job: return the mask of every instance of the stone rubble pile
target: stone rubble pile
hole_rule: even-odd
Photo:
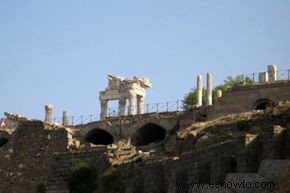
[[[120,141],[116,144],[112,144],[108,146],[108,151],[107,155],[111,164],[114,165],[119,165],[137,161],[141,160],[146,153],[144,153],[141,151],[136,150],[136,147],[132,145],[131,145],[130,141]]]
[[[7,119],[15,121],[26,121],[29,120],[25,117],[18,114],[8,113],[10,112],[4,112],[4,114],[7,118]]]

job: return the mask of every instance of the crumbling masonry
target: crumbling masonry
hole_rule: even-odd
[[[224,93],[219,92],[219,100],[215,103],[211,103],[212,78],[211,74],[207,73],[207,105],[202,105],[202,99],[199,99],[198,106],[186,111],[144,114],[142,110],[145,89],[150,87],[149,80],[136,78],[130,80],[115,76],[109,76],[109,86],[104,92],[100,92],[100,100],[119,100],[119,117],[112,118],[106,117],[106,105],[103,105],[102,120],[82,125],[68,126],[67,113],[64,112],[63,126],[58,126],[51,123],[52,111],[52,105],[46,105],[45,121],[29,120],[25,117],[5,112],[6,119],[1,120],[0,139],[0,193],[33,193],[40,184],[45,185],[47,193],[68,193],[67,183],[69,176],[70,170],[78,161],[87,160],[100,175],[110,167],[115,167],[123,171],[122,177],[126,184],[125,193],[170,193],[191,192],[204,193],[215,192],[219,193],[226,192],[236,193],[243,192],[253,193],[257,190],[251,189],[244,190],[238,189],[218,189],[217,190],[178,188],[176,182],[188,181],[203,182],[250,180],[263,182],[272,181],[276,184],[281,183],[284,171],[290,171],[290,102],[290,81],[276,81],[277,75],[275,66],[267,72],[258,84],[242,84]],[[124,116],[125,106],[122,99],[130,100],[128,116]],[[197,86],[198,93],[202,87],[201,76],[199,76]],[[137,112],[133,117],[135,110],[133,100],[138,101]],[[202,98],[200,93],[197,98]]]

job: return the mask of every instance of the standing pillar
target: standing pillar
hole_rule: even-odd
[[[120,99],[119,100],[119,116],[125,116],[125,110],[126,102],[126,98],[122,98]]]
[[[264,83],[268,82],[268,72],[263,72],[259,73],[259,83]]]
[[[277,79],[277,65],[275,64],[271,65],[268,65],[268,76],[270,77],[268,77],[270,82],[275,82]]]
[[[53,105],[49,104],[45,105],[45,123],[51,123],[52,121],[52,115]]]
[[[108,100],[106,100],[100,99],[101,103],[101,110],[100,119],[103,120],[107,117],[107,110],[108,104]]]
[[[142,96],[138,95],[137,98],[137,114],[144,114],[144,96]]]
[[[207,105],[212,105],[212,77],[211,73],[207,73]]]
[[[135,110],[136,96],[135,94],[130,94],[129,99],[129,109],[128,114],[130,115],[134,115],[135,114]]]
[[[68,119],[67,112],[65,111],[63,111],[62,124],[64,126],[68,126]]]
[[[197,78],[197,105],[195,106],[199,107],[202,106],[202,77],[200,74]]]

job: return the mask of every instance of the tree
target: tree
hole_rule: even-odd
[[[220,90],[223,92],[227,91],[229,89],[237,86],[242,83],[248,84],[252,84],[253,82],[252,80],[247,77],[241,76],[243,75],[239,75],[235,77],[229,76],[224,80],[224,84],[219,85],[214,88],[212,92],[213,94],[213,103],[217,101],[218,99],[217,95],[217,91]],[[195,89],[191,89],[191,91],[187,93],[182,101],[183,105],[183,108],[186,110],[191,108],[197,104],[197,90]],[[207,92],[205,88],[203,88],[203,96],[202,101],[203,99],[203,104],[204,106],[207,102],[206,92]]]
[[[223,85],[229,88],[232,88],[238,86],[240,84],[252,84],[253,82],[249,77],[245,77],[242,75],[237,75],[236,77],[228,76],[226,80],[224,80],[224,84]]]
[[[183,105],[183,109],[188,109],[193,108],[191,107],[197,104],[197,90],[195,89],[190,89],[192,90],[185,95],[183,100],[182,101]],[[207,102],[206,92],[207,92],[205,88],[203,88],[202,92],[203,94],[203,96],[202,101],[203,99],[203,104],[206,104]]]

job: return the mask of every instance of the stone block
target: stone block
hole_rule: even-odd
[[[230,182],[233,186],[233,183],[239,183],[240,187],[240,188],[236,186],[237,187],[230,188],[233,190],[237,193],[253,193],[259,189],[253,187],[257,181],[259,183],[267,182],[271,181],[263,177],[257,173],[229,173],[226,178],[226,183]],[[241,184],[244,182],[244,185]],[[251,188],[250,186],[249,184],[251,184]],[[229,187],[228,185],[227,187]]]
[[[270,181],[277,182],[282,177],[286,170],[290,168],[290,160],[273,160],[269,159],[271,160],[263,160],[261,163],[259,170],[259,174],[264,177],[270,180]]]

